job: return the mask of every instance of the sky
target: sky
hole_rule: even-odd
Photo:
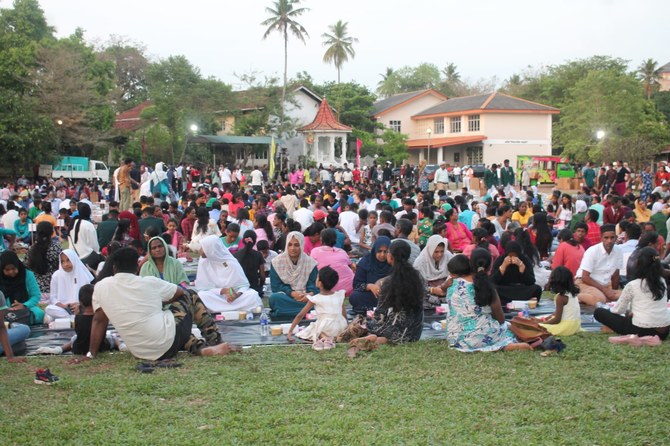
[[[289,37],[289,77],[306,70],[317,83],[336,80],[336,69],[322,61],[324,50],[322,34],[339,19],[348,22],[350,35],[360,40],[355,46],[356,57],[344,65],[341,75],[343,82],[354,81],[375,89],[387,67],[415,66],[424,62],[434,63],[441,68],[450,62],[456,64],[463,79],[474,81],[496,77],[499,84],[511,75],[522,72],[530,66],[537,68],[595,55],[608,55],[630,60],[631,70],[648,58],[654,58],[661,65],[670,62],[670,49],[667,19],[670,15],[670,2],[666,0],[480,0],[476,2],[444,0],[303,0],[300,5],[310,9],[298,19],[310,34],[305,43]],[[270,15],[264,9],[274,3],[268,0],[132,0],[39,0],[50,25],[56,27],[58,37],[70,35],[77,27],[84,28],[87,41],[100,45],[115,35],[143,44],[150,58],[156,60],[182,54],[206,76],[212,76],[241,89],[242,84],[236,75],[255,73],[261,76],[283,76],[283,41],[278,33],[262,39],[266,27],[259,24]],[[10,0],[0,0],[0,7],[10,7]]]

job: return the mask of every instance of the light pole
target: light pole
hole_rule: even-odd
[[[430,155],[431,143],[432,129],[430,128],[429,127],[426,131],[428,136],[427,153],[427,164],[431,163],[430,162]]]
[[[190,135],[191,134],[187,134],[185,138],[185,142],[183,151],[179,161],[180,164],[183,160],[188,143]],[[197,134],[199,127],[195,124],[191,124],[189,128],[190,132],[194,134],[194,135]]]

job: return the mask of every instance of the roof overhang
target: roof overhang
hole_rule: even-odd
[[[427,119],[439,117],[444,117],[479,114],[560,114],[560,110],[524,110],[502,109],[470,109],[468,110],[461,110],[449,112],[427,114],[423,115],[415,115],[411,116],[411,119],[416,120]]]
[[[378,119],[383,115],[391,111],[395,110],[404,106],[409,103],[421,98],[431,95],[443,100],[447,100],[449,98],[447,96],[433,89],[429,89],[421,93],[411,97],[399,103],[378,112],[371,117],[374,119]]]
[[[432,148],[445,147],[478,142],[482,142],[488,138],[483,135],[477,135],[473,136],[459,137],[428,138],[409,140],[407,142],[408,149],[418,149],[431,147]]]

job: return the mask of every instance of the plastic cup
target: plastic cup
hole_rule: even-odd
[[[275,326],[271,326],[271,335],[274,336],[278,336],[282,334],[282,327],[279,325],[273,325]]]

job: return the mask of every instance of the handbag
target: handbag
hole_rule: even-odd
[[[27,325],[31,325],[32,319],[32,312],[27,308],[16,309],[16,310],[9,309],[5,311],[4,321],[11,323],[17,323]]]
[[[520,342],[523,342],[531,344],[541,341],[552,335],[535,320],[516,316],[511,321],[511,330]]]

